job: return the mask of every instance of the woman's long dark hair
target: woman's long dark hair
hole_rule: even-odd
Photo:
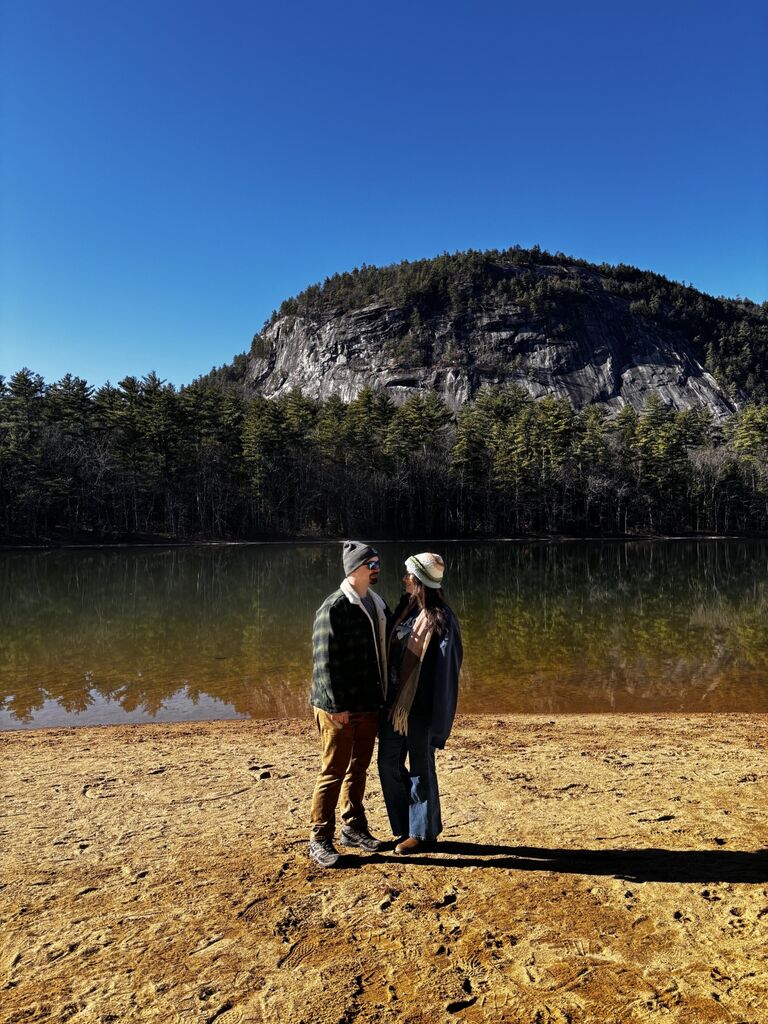
[[[429,630],[440,636],[445,633],[447,626],[447,618],[446,605],[442,588],[431,588],[424,586],[418,578],[414,577],[414,593],[423,609],[426,617]]]

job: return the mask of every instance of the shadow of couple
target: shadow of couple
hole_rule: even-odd
[[[446,840],[437,842],[411,855],[396,855],[383,850],[370,859],[394,863],[459,868],[476,867],[486,869],[525,871],[543,871],[573,874],[612,876],[636,882],[718,883],[723,882],[763,884],[768,882],[768,850],[763,849],[752,852],[718,850],[671,850],[659,848],[613,849],[578,849],[519,846]]]

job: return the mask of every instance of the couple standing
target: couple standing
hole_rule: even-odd
[[[343,547],[344,580],[317,610],[313,633],[313,672],[310,699],[321,743],[322,767],[313,793],[309,855],[321,867],[333,867],[340,858],[333,844],[337,803],[342,797],[340,844],[374,853],[385,845],[370,834],[364,808],[366,776],[378,734],[378,766],[384,799],[398,854],[415,852],[436,839],[442,830],[439,794],[435,766],[435,748],[443,748],[450,733],[456,708],[459,676],[463,653],[459,624],[442,596],[444,564],[440,555],[425,553],[409,557],[405,562],[404,593],[393,614],[372,587],[378,582],[380,563],[378,552],[368,544],[348,540]]]

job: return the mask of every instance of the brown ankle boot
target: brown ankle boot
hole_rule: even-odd
[[[407,837],[396,845],[394,849],[394,852],[399,855],[412,853],[422,849],[425,844],[422,840],[414,837]]]

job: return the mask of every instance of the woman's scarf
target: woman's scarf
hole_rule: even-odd
[[[395,731],[405,736],[408,731],[408,717],[417,691],[421,667],[432,633],[428,626],[425,610],[421,610],[413,624],[400,667],[398,692],[396,700],[389,717]]]

